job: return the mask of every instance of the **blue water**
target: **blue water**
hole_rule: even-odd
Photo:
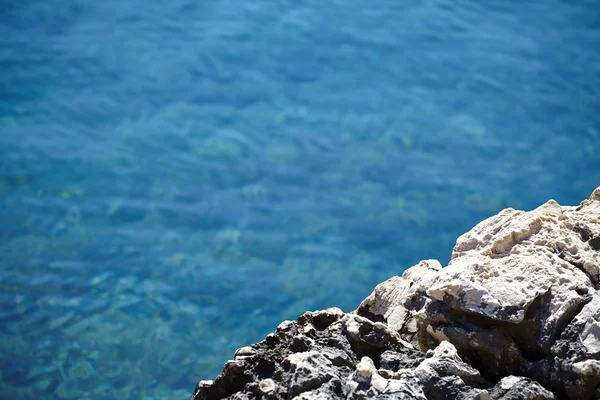
[[[595,1],[380,1],[254,0],[246,1],[31,0],[0,3],[0,399],[187,399],[198,379],[212,379],[237,348],[260,340],[283,319],[294,319],[305,310],[338,306],[349,312],[379,283],[425,257],[447,262],[456,237],[504,207],[530,209],[552,197],[562,204],[577,204],[600,184],[600,5]]]

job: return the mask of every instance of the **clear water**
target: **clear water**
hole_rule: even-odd
[[[377,283],[427,257],[447,262],[456,237],[482,219],[508,206],[530,209],[552,197],[562,204],[576,204],[600,184],[600,7],[596,1],[385,1],[256,0],[248,1],[31,0],[0,3],[0,399],[187,399],[198,379],[212,379],[236,348],[260,340],[283,319],[294,319],[305,310],[336,306],[352,311]]]

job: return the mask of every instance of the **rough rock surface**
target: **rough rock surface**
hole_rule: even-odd
[[[199,382],[191,399],[339,399],[592,399],[600,397],[600,187],[577,207],[561,206],[552,200],[530,212],[507,209],[479,224],[458,239],[448,266],[444,268],[435,260],[427,260],[378,285],[353,313],[347,314],[338,309],[304,313],[297,322],[285,321],[261,343],[240,349],[215,380]]]

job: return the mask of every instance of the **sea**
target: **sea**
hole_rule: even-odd
[[[0,398],[49,400],[188,399],[199,380],[214,379],[237,348],[260,341],[283,320],[294,320],[305,311],[335,307],[352,312],[377,284],[424,259],[437,259],[446,266],[457,237],[504,208],[530,210],[552,198],[563,205],[576,205],[600,185],[600,3],[596,0],[493,1],[489,0],[254,0],[172,1],[113,0],[1,0],[0,5]]]

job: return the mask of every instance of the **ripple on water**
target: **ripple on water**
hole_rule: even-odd
[[[576,204],[598,185],[600,137],[597,25],[589,3],[556,1],[508,3],[499,8],[488,2],[408,1],[282,2],[269,1],[171,2],[64,0],[58,8],[53,2],[30,0],[5,6],[0,59],[4,79],[0,127],[0,398],[55,398],[124,399],[188,397],[198,379],[212,379],[237,348],[263,339],[282,319],[293,319],[305,310],[336,306],[351,311],[379,282],[424,258],[448,259],[457,236],[504,206],[530,209],[552,197],[562,204]]]

